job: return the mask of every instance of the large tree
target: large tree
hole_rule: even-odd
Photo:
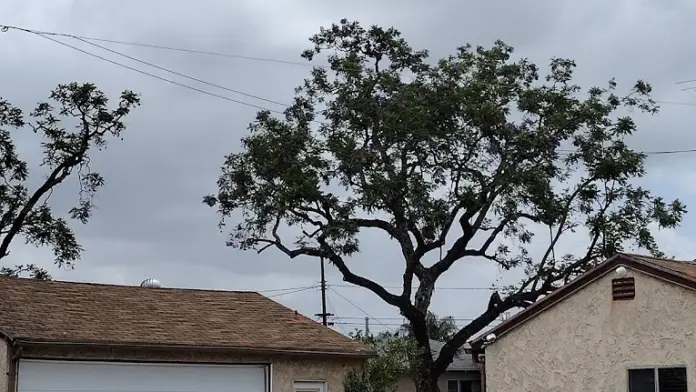
[[[637,130],[629,111],[657,113],[649,84],[639,81],[623,96],[614,82],[584,90],[572,82],[575,63],[569,59],[552,58],[547,76],[540,78],[538,66],[525,59],[512,59],[513,48],[499,41],[489,48],[462,46],[451,56],[428,63],[428,52],[415,50],[394,30],[343,20],[309,38],[314,46],[302,54],[308,60],[327,51],[329,67],[316,67],[296,92],[294,103],[281,117],[260,111],[242,142],[241,151],[226,157],[216,194],[204,198],[206,203],[217,206],[222,217],[235,219],[227,245],[246,250],[275,249],[289,256],[327,257],[348,282],[368,289],[408,319],[422,359],[413,377],[419,392],[437,391],[437,379],[445,370],[460,346],[506,311],[531,304],[600,260],[630,246],[661,255],[651,229],[678,226],[686,209],[679,201],[666,202],[636,183],[645,173],[645,155],[629,148],[624,140]],[[437,280],[457,262],[483,257],[505,269],[522,268],[527,275],[518,285],[492,293],[486,310],[456,332],[434,360],[429,345],[427,315]],[[390,292],[371,278],[354,273],[349,260],[359,256],[359,233],[376,229],[389,235],[403,260],[401,292]],[[587,245],[583,252],[561,255],[556,245],[563,236],[573,236],[574,243]],[[425,256],[444,248],[443,256],[428,264]]]
[[[108,97],[93,84],[71,83],[57,86],[50,94],[50,102],[41,102],[26,118],[22,110],[0,97],[0,210],[0,261],[10,255],[10,245],[20,238],[35,246],[51,246],[55,256],[55,264],[61,267],[68,267],[79,258],[82,249],[66,219],[52,210],[49,200],[54,190],[73,175],[79,187],[76,205],[67,212],[70,218],[86,223],[90,219],[95,193],[104,183],[104,177],[90,169],[90,154],[96,149],[105,149],[109,138],[119,138],[125,127],[124,118],[139,102],[139,97],[131,91],[124,91],[113,109],[108,108]],[[14,139],[29,131],[42,137],[41,146],[43,153],[41,165],[46,171],[45,176],[30,176],[29,164],[19,156]],[[1,267],[0,275],[15,276],[26,274],[37,279],[51,279],[46,270],[34,264]]]

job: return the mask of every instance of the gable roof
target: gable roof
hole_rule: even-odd
[[[269,352],[286,352],[372,356],[371,350],[362,344],[316,322],[256,292],[221,291],[168,288],[153,288],[12,278],[0,278],[0,330],[8,339],[34,343],[69,343],[82,344],[204,348],[236,351]]]
[[[668,282],[696,290],[696,262],[657,258],[649,256],[624,253],[619,253],[593,268],[569,283],[559,288],[542,299],[498,325],[494,327],[471,342],[471,346],[475,351],[480,352],[483,346],[485,337],[490,334],[495,334],[498,338],[514,328],[522,324],[571,295],[581,288],[586,286],[608,273],[620,265],[643,272]]]

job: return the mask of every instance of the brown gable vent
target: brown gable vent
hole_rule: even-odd
[[[631,300],[635,298],[635,282],[633,277],[625,277],[619,278],[612,279],[612,295],[614,301],[627,300]]]

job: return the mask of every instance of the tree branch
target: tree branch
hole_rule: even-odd
[[[504,312],[515,307],[512,300],[501,301],[500,297],[496,291],[492,294],[486,311],[457,332],[442,348],[438,356],[433,365],[432,375],[437,378],[444,373],[453,360],[457,352],[467,341],[467,340],[493,322]]]
[[[26,219],[42,197],[54,187],[64,181],[70,173],[70,163],[74,160],[69,160],[58,166],[52,171],[44,182],[33,194],[27,201],[23,208],[19,212],[8,229],[0,244],[0,260],[8,255],[9,247],[16,235],[19,234]]]
[[[400,309],[402,309],[408,305],[408,302],[403,301],[402,297],[392,294],[379,284],[367,278],[358,275],[352,272],[341,257],[333,251],[320,235],[318,239],[321,247],[321,254],[327,256],[332,263],[338,268],[342,275],[344,281],[352,284],[366,288],[374,293],[387,303]]]

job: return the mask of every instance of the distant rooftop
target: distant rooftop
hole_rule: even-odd
[[[468,344],[465,344],[462,348],[460,355],[456,356],[454,360],[447,369],[449,371],[479,371],[478,366],[474,362],[472,356],[463,352],[467,349],[470,348]],[[431,349],[435,358],[436,358],[445,343],[433,340],[430,340]]]

